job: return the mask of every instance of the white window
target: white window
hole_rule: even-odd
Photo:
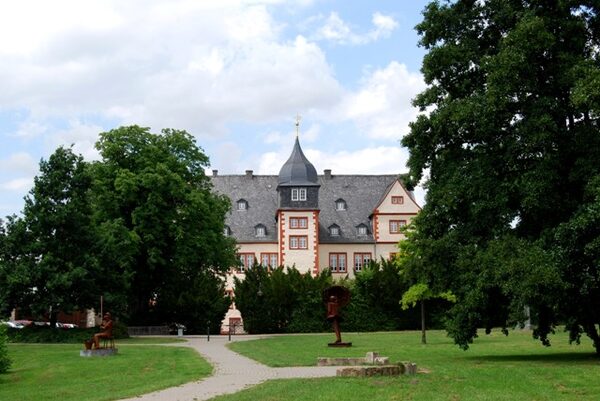
[[[225,226],[223,230],[223,235],[225,236],[229,236],[230,232],[229,227],[227,226]]]
[[[289,248],[292,249],[307,249],[308,239],[307,241],[307,236],[290,236]]]
[[[332,271],[335,272],[345,272],[346,270],[346,254],[344,253],[330,253],[329,256],[330,266]]]
[[[301,228],[307,228],[308,224],[308,218],[306,217],[290,217],[290,228],[296,229]]]
[[[240,271],[244,271],[252,267],[254,264],[255,255],[252,253],[240,253],[239,255],[241,264]]]
[[[346,210],[346,202],[344,200],[340,199],[341,200],[336,201],[336,210],[340,211],[345,210]]]
[[[361,271],[364,266],[368,265],[371,259],[371,254],[369,253],[356,253],[354,254],[355,264],[355,271]]]
[[[307,193],[306,188],[292,188],[292,194],[291,192],[292,201],[306,201],[307,197]]]
[[[339,236],[339,227],[337,226],[331,226],[330,229],[330,235],[333,236]]]
[[[358,235],[367,235],[367,227],[363,225],[359,226],[358,227]]]
[[[262,253],[261,256],[261,264],[264,266],[277,267],[278,265],[278,254],[276,253]]]
[[[266,230],[264,226],[257,226],[255,229],[257,238],[258,237],[264,237],[266,234]]]
[[[237,203],[237,209],[240,210],[246,210],[247,208],[247,202],[244,200],[239,200]]]

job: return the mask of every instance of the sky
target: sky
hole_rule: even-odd
[[[414,28],[421,20],[426,1],[370,0],[217,0],[126,0],[21,0],[3,1],[0,20],[0,217],[21,212],[41,159],[47,159],[58,146],[71,146],[88,161],[100,159],[94,146],[99,134],[119,126],[137,124],[159,134],[162,128],[183,129],[193,135],[210,160],[211,168],[222,174],[243,174],[246,169],[258,174],[277,174],[293,148],[296,116],[301,115],[299,138],[304,152],[320,174],[327,168],[334,174],[399,174],[407,171],[408,151],[399,144],[418,112],[410,102],[425,86],[420,70],[424,50],[418,46],[419,37]],[[418,203],[424,204],[424,190],[416,188]]]

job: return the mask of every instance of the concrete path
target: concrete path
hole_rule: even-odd
[[[206,400],[219,395],[233,393],[271,379],[331,377],[336,375],[336,367],[299,367],[271,368],[245,357],[230,350],[226,347],[228,340],[227,336],[212,336],[208,342],[205,337],[186,337],[189,343],[176,345],[189,346],[195,349],[212,364],[214,368],[213,375],[200,381],[187,383],[177,387],[173,387],[125,400],[128,401],[195,401]],[[233,341],[241,341],[262,337],[244,336],[242,337],[232,337]]]

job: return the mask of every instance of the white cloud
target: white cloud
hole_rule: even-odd
[[[99,152],[95,149],[95,143],[97,142],[99,133],[106,131],[101,127],[94,124],[85,124],[78,120],[71,120],[67,129],[57,131],[49,140],[50,153],[59,146],[70,147],[72,144],[74,153],[81,154],[86,161],[99,160],[100,156]]]
[[[406,150],[397,146],[379,146],[377,147],[371,147],[355,151],[342,151],[331,153],[307,147],[303,148],[304,153],[321,175],[324,169],[331,169],[334,175],[336,171],[340,174],[399,174],[407,171],[405,166],[408,158],[408,154]],[[260,158],[261,162],[257,172],[260,174],[277,174],[289,156],[290,148],[285,151],[282,149],[281,151],[264,153]]]
[[[360,129],[372,138],[389,139],[401,139],[409,130],[408,124],[416,119],[418,112],[411,104],[412,99],[426,87],[419,73],[411,73],[404,64],[393,61],[386,67],[369,73],[364,77],[361,86],[357,91],[346,96],[338,111],[339,117],[355,121]]]
[[[38,170],[38,163],[29,153],[25,152],[18,152],[9,156],[5,159],[0,160],[0,173],[25,174],[34,175]]]
[[[21,177],[23,178],[18,178],[7,181],[0,184],[0,188],[7,191],[24,192],[28,191],[29,189],[33,187],[33,177]]]
[[[76,1],[59,0],[50,3],[14,2],[0,16],[0,81],[4,83],[0,96],[0,109],[28,109],[36,118],[55,117],[72,119],[89,112],[125,124],[135,123],[159,129],[165,127],[184,128],[195,134],[213,136],[226,132],[225,124],[233,122],[268,122],[299,110],[331,107],[341,99],[342,90],[322,50],[314,43],[301,36],[289,41],[280,37],[281,25],[274,20],[265,2],[241,1],[208,2],[181,0],[166,2]],[[22,130],[22,135],[36,131],[36,127]]]
[[[398,27],[398,23],[391,16],[387,16],[377,12],[373,14],[372,18],[373,28],[368,32],[361,34],[355,33],[350,25],[340,18],[337,12],[331,12],[322,26],[318,28],[312,37],[316,40],[328,40],[343,45],[363,45],[380,39],[389,37],[394,30]],[[322,20],[322,17],[313,17],[306,23]]]

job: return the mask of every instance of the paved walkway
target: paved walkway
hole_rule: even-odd
[[[336,367],[299,367],[271,368],[245,357],[230,350],[226,347],[228,340],[227,336],[212,336],[208,342],[205,337],[186,337],[188,343],[179,345],[192,347],[196,350],[212,364],[214,368],[213,375],[200,381],[187,383],[177,387],[173,387],[129,399],[125,401],[193,401],[206,400],[219,395],[233,393],[271,379],[330,377],[336,375]],[[260,337],[246,336],[242,337],[233,337],[234,342],[258,338]]]

